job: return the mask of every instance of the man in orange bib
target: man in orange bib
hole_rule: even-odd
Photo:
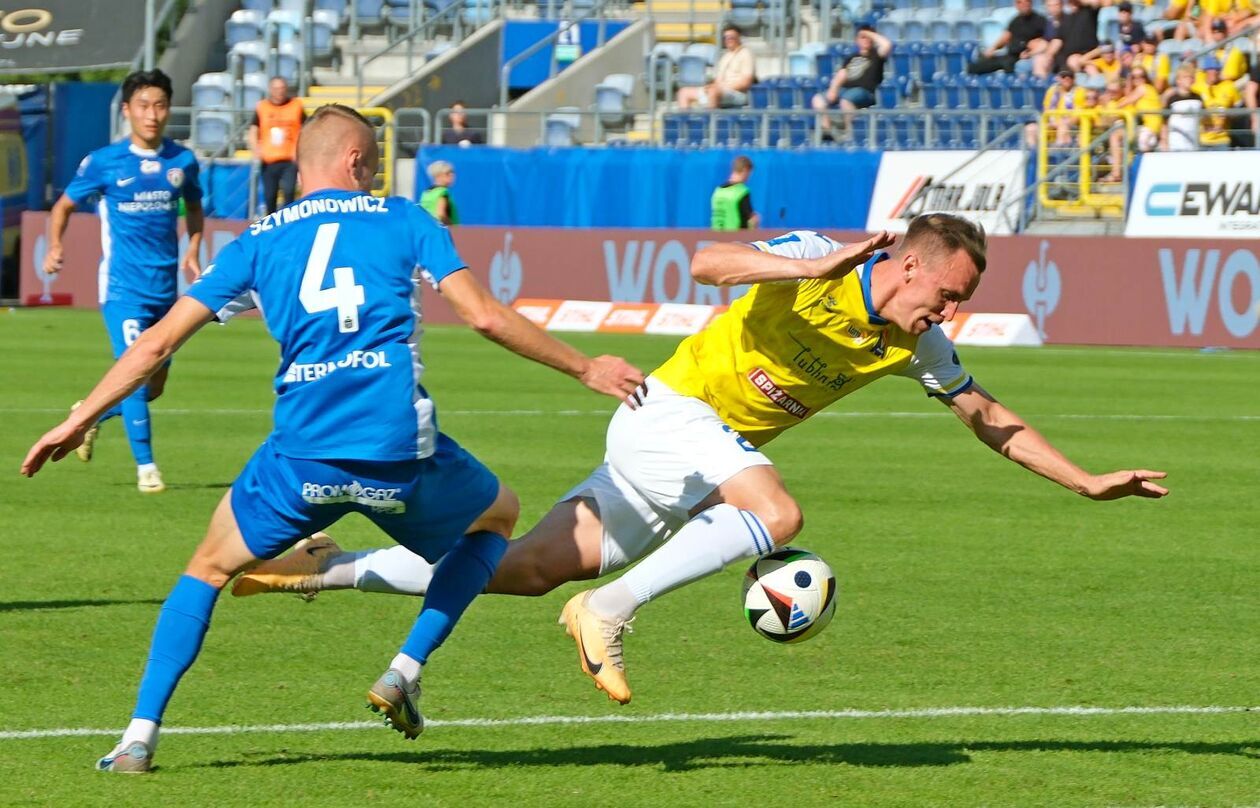
[[[297,167],[295,160],[298,135],[306,116],[301,101],[289,96],[289,86],[284,78],[277,76],[269,81],[269,96],[258,103],[248,134],[248,144],[262,164],[262,176],[266,214],[277,210],[279,193],[283,191],[286,204],[295,198]]]

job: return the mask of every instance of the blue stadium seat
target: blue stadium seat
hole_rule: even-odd
[[[782,77],[774,80],[774,107],[785,110],[791,110],[800,108],[802,104],[798,87],[790,77]]]
[[[670,146],[680,145],[681,133],[681,116],[676,114],[666,114],[663,118],[663,144]]]
[[[915,68],[911,74],[923,82],[929,81],[942,68],[938,64],[937,53],[934,45],[927,43],[913,43],[914,48],[913,53],[915,61]]]
[[[892,82],[886,80],[878,86],[876,97],[877,106],[886,109],[893,109],[897,107],[899,99],[896,85]]]
[[[194,148],[205,151],[218,151],[228,146],[230,141],[232,128],[232,116],[230,112],[210,110],[195,111],[192,141]]]
[[[333,37],[340,25],[340,18],[336,11],[328,9],[314,9],[311,14],[311,46],[312,54],[317,57],[322,57],[331,55],[333,51]]]
[[[681,140],[684,145],[697,146],[707,145],[709,140],[709,128],[710,116],[706,114],[690,113],[682,117],[682,129]]]
[[[772,87],[764,82],[751,85],[749,92],[750,107],[753,109],[766,109],[771,107],[771,101]]]
[[[839,67],[839,62],[831,51],[819,52],[815,57],[819,76],[831,77]]]
[[[704,86],[707,82],[706,74],[708,63],[704,56],[693,53],[683,53],[678,62],[678,72],[677,79],[679,86],[689,87]]]
[[[912,70],[911,64],[913,47],[919,43],[905,43],[895,47],[891,55],[891,64],[894,75],[910,75]]]
[[[959,19],[954,22],[952,32],[952,37],[954,41],[975,40],[979,34],[979,27],[976,21],[969,19]]]
[[[338,16],[339,20],[344,20],[348,13],[349,4],[348,0],[314,0],[312,10],[327,10],[335,12]]]
[[[938,81],[942,93],[943,107],[947,109],[963,109],[963,101],[962,78],[958,75],[942,75]]]
[[[259,41],[239,42],[229,50],[229,66],[234,62],[240,63],[240,73],[271,72],[269,52],[264,42]]]
[[[965,71],[967,65],[970,60],[971,43],[951,43],[945,47],[944,51],[940,55],[944,64],[941,70],[953,75],[962,75]]]
[[[1000,71],[986,75],[981,82],[983,89],[982,99],[985,107],[991,109],[1006,109],[1009,105],[1007,91],[1007,83],[1009,74]]]
[[[902,41],[904,37],[901,24],[897,21],[885,18],[878,21],[875,25],[875,30],[882,35],[894,42]]]
[[[260,12],[264,15],[272,10],[273,6],[272,0],[242,0],[241,5],[243,9]]]
[[[384,0],[357,0],[356,6],[358,23],[361,25],[373,26],[378,25],[382,22],[384,7]]]
[[[769,126],[771,146],[785,146],[796,148],[809,145],[815,117],[811,114],[788,114],[772,116]]]
[[[1008,84],[1008,90],[1011,107],[1017,109],[1030,109],[1036,107],[1036,100],[1033,96],[1032,87],[1029,76],[1023,75],[1015,75]]]
[[[870,118],[864,115],[856,115],[850,119],[850,135],[851,143],[859,148],[865,149],[870,148],[870,133],[871,131]]]
[[[627,113],[630,98],[634,91],[636,78],[627,72],[607,75],[594,89],[594,106],[600,114],[600,121],[604,126],[619,127],[625,126],[633,119],[633,115]]]
[[[973,76],[964,80],[963,87],[963,97],[965,108],[974,109],[984,109],[984,101],[983,88],[979,78]]]
[[[926,40],[928,33],[926,24],[919,20],[908,20],[902,25],[901,36],[902,40]]]
[[[925,109],[936,109],[942,106],[942,87],[934,81],[925,83],[921,87],[921,101]]]
[[[269,77],[263,73],[250,73],[243,76],[240,87],[241,97],[241,107],[248,110],[253,110],[268,94]]]
[[[233,106],[234,84],[231,74],[226,72],[209,72],[201,75],[192,86],[192,106],[200,108],[229,108]]]
[[[546,147],[565,147],[574,145],[577,141],[577,133],[581,124],[580,109],[575,107],[558,107],[556,111],[546,117],[544,124],[543,142]]]
[[[974,12],[979,11],[987,12],[991,6],[989,0],[967,0],[966,5],[967,9]]]
[[[949,42],[953,36],[953,21],[939,17],[934,19],[927,24],[928,39],[933,42],[938,43]]]
[[[228,49],[241,42],[263,39],[265,16],[258,11],[247,9],[242,9],[234,12],[224,24],[225,43]]]

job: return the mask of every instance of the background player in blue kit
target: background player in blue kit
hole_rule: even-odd
[[[421,384],[419,287],[423,279],[435,284],[465,322],[511,350],[578,378],[591,389],[623,399],[644,379],[640,372],[617,357],[589,357],[546,334],[489,294],[456,254],[448,231],[407,199],[367,195],[379,161],[374,131],[360,115],[347,107],[327,106],[315,112],[300,134],[297,159],[307,196],[259,221],[225,249],[169,314],[138,338],[77,409],[33,446],[21,468],[27,476],[76,449],[96,418],[141,386],[190,336],[247,293],[265,313],[268,329],[281,345],[272,433],[247,464],[216,510],[207,533],[161,610],[132,720],[118,745],[97,764],[105,771],[144,772],[150,768],[161,718],[180,678],[197,656],[220,590],[235,574],[352,512],[362,513],[398,542],[438,564],[414,628],[392,663],[368,693],[369,705],[384,712],[392,726],[412,739],[424,728],[418,705],[420,669],[494,572],[520,510],[515,495],[470,454],[438,430],[434,405]]]
[[[83,159],[76,175],[51,211],[49,245],[43,268],[50,275],[62,270],[64,234],[71,211],[96,199],[101,225],[102,260],[99,268],[100,302],[115,358],[169,310],[177,298],[177,272],[182,266],[195,277],[200,274],[198,255],[203,226],[199,165],[193,152],[164,137],[172,92],[170,79],[160,70],[131,73],[122,85],[122,110],[131,125],[131,136],[93,152]],[[165,488],[152,454],[149,402],[162,395],[169,367],[164,365],[138,390],[102,416],[102,421],[121,414],[138,470],[138,489],[143,493],[159,493]],[[181,266],[179,261],[177,224],[180,198],[185,201],[189,245]],[[84,461],[90,461],[97,432],[91,429],[76,454]]]

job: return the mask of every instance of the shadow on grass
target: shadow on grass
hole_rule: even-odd
[[[206,483],[166,483],[165,488],[168,491],[189,491],[212,490],[225,490],[231,487],[232,482],[208,482]],[[114,487],[135,489],[135,482],[117,482],[110,484]]]
[[[81,599],[75,600],[24,601],[0,602],[0,612],[17,611],[33,611],[99,607],[126,605],[160,605],[164,603],[164,599]]]
[[[431,771],[448,771],[475,768],[502,768],[610,765],[658,767],[669,773],[721,768],[742,768],[787,764],[844,765],[866,767],[936,767],[970,763],[975,752],[1014,752],[1179,753],[1202,755],[1236,755],[1260,760],[1260,741],[1230,743],[1119,741],[1058,741],[1050,740],[911,743],[791,744],[791,735],[714,737],[663,745],[618,744],[513,750],[418,749],[410,752],[377,752],[275,755],[199,764],[206,769],[358,761],[415,765]]]

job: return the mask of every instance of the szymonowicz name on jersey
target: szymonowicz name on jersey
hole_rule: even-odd
[[[317,214],[362,212],[371,213],[388,213],[386,198],[364,195],[345,199],[333,199],[325,198],[305,199],[274,212],[250,225],[250,229],[252,236]]]
[[[283,382],[290,383],[311,381],[321,378],[341,368],[363,368],[367,369],[388,368],[392,366],[383,350],[371,351],[353,350],[341,359],[315,363],[293,363],[287,368]]]

